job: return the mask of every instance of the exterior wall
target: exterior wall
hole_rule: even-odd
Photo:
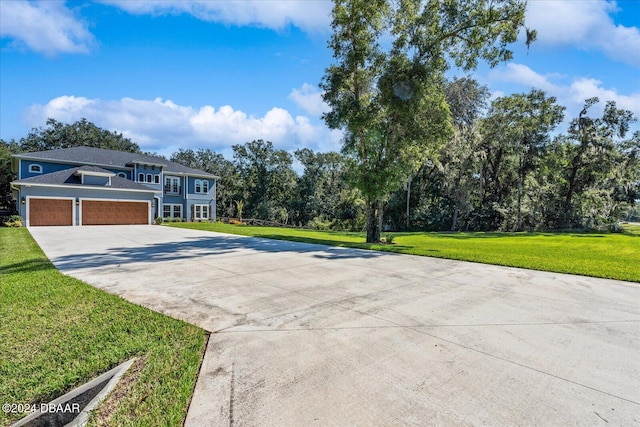
[[[125,175],[124,178],[130,180],[132,180],[132,171],[128,170],[123,170],[110,168],[104,167],[103,168],[112,172],[116,173],[116,175],[120,174],[124,174]]]
[[[98,176],[84,175],[82,179],[83,179],[83,184],[86,185],[100,185],[104,186],[105,184],[106,186],[109,181],[109,177]]]
[[[208,194],[212,191],[215,183],[215,180],[195,177],[188,177],[187,191],[190,195],[192,194],[201,195],[204,193],[196,193],[195,190],[195,182],[196,180],[207,181],[208,183],[209,189],[209,193],[205,193]]]
[[[19,176],[18,179],[23,179],[38,176],[49,173],[56,172],[76,167],[75,165],[73,166],[67,164],[59,163],[52,163],[43,161],[27,160],[21,159],[20,162]],[[42,166],[42,173],[35,173],[29,172],[29,165],[36,164]]]
[[[209,205],[209,219],[215,220],[216,216],[216,183],[214,179],[208,179],[193,177],[188,177],[187,191],[188,190],[186,205],[187,221],[193,221],[193,205]],[[195,193],[195,182],[197,178],[203,181],[208,181],[209,185],[209,191],[206,193]]]
[[[79,202],[80,199],[105,200],[138,201],[147,201],[151,203],[153,200],[153,193],[137,192],[122,190],[110,190],[95,188],[87,188],[71,187],[73,188],[35,186],[30,187],[22,186],[17,203],[20,216],[23,216],[29,225],[27,202],[30,197],[72,198]],[[78,220],[80,216],[79,203],[76,203],[75,211],[74,215],[75,221],[74,225],[78,225]],[[22,198],[26,200],[22,204]]]
[[[136,182],[147,185],[153,184],[158,186],[159,189],[162,184],[162,169],[159,167],[154,167],[147,165],[136,165],[133,171],[133,180]],[[156,175],[159,177],[159,184],[155,184]],[[144,174],[144,180],[140,180],[140,174]],[[150,174],[151,181],[148,179]]]
[[[80,166],[77,164],[67,164],[63,162],[54,162],[43,160],[36,160],[20,159],[19,164],[18,179],[23,179],[59,171],[73,168]],[[123,172],[127,175],[127,179],[131,178],[130,170],[107,167],[103,168],[116,173]],[[42,173],[33,173],[29,172],[29,165],[36,164],[42,166]]]

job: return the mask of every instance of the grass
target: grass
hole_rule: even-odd
[[[182,425],[193,391],[206,340],[204,330],[133,304],[58,272],[46,257],[25,228],[0,228],[0,379],[0,403],[37,404],[50,401],[130,358],[138,355],[146,360],[136,381],[124,398],[118,401],[109,421],[110,425],[145,426],[152,425]],[[21,415],[0,413],[0,425],[6,425],[17,420]]]
[[[394,233],[393,244],[366,244],[364,233],[335,232],[269,227],[244,226],[216,223],[176,223],[169,226],[260,237],[402,253],[548,271],[630,281],[640,282],[640,236],[628,233],[478,233]]]
[[[626,222],[625,222],[621,224],[624,231],[625,233],[636,235],[640,235],[640,223]]]

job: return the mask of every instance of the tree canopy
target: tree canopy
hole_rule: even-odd
[[[519,29],[524,25],[525,2],[517,0],[490,1],[480,0],[467,1],[377,0],[336,0],[332,14],[332,35],[329,44],[336,62],[327,69],[321,85],[324,90],[324,99],[332,109],[323,116],[329,127],[344,130],[343,152],[351,162],[352,182],[365,195],[367,215],[367,242],[379,242],[383,213],[383,203],[397,187],[411,176],[428,160],[433,157],[452,134],[450,112],[444,96],[444,73],[452,63],[464,70],[474,69],[481,59],[493,66],[512,57],[508,45],[516,40]],[[392,38],[391,46],[383,46],[382,37]],[[528,43],[535,39],[535,33],[528,32]]]

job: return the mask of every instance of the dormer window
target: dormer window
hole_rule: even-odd
[[[119,172],[117,175],[117,176],[122,178],[126,178],[126,174],[122,172]]]
[[[42,173],[42,166],[38,164],[30,164],[29,167],[29,172],[32,173]]]

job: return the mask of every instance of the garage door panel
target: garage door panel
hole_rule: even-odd
[[[86,200],[82,202],[82,225],[118,225],[141,224],[148,224],[149,220],[149,204],[145,202],[109,201],[94,201]]]
[[[73,211],[74,201],[69,199],[57,199],[35,198],[29,198],[29,226],[69,226],[73,225]]]

